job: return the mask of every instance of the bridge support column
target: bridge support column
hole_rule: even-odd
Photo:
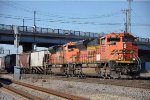
[[[37,47],[35,43],[33,43],[32,46],[32,51],[36,51],[36,47]]]
[[[24,44],[22,45],[23,51],[23,52],[34,51],[36,50],[36,44]]]

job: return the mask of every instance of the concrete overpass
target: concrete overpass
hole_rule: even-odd
[[[43,28],[35,27],[37,28],[26,26],[16,26],[18,27],[19,39],[19,44],[23,46],[23,51],[29,51],[33,50],[33,45],[35,45],[39,47],[49,47],[55,45],[59,45],[64,44],[71,41],[76,41],[85,39],[89,38],[98,37],[98,34],[96,33],[85,32],[77,31],[65,30],[59,29]],[[3,44],[12,44],[13,46],[15,38],[14,34],[13,25],[10,25],[0,24],[0,43]]]
[[[19,41],[20,40],[19,44],[23,46],[23,51],[29,51],[33,50],[34,45],[41,47],[49,47],[55,45],[59,45],[64,44],[71,41],[76,41],[85,39],[89,38],[93,38],[102,36],[105,34],[101,34],[86,32],[77,31],[67,30],[57,29],[45,28],[35,27],[37,28],[26,26],[18,26],[18,30],[20,37]],[[142,62],[149,61],[150,63],[150,39],[148,38],[137,38],[135,42],[133,43],[136,44],[139,48],[139,55],[141,59],[142,57]],[[14,35],[13,25],[10,25],[0,24],[0,43],[3,44],[12,44],[13,46],[15,38]]]

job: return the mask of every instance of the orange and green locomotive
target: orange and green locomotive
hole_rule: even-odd
[[[49,49],[50,53],[48,59],[48,65],[49,73],[59,74],[63,74],[67,76],[77,76],[81,77],[86,76],[97,76],[105,78],[111,78],[109,77],[118,78],[122,76],[139,76],[141,68],[141,64],[140,60],[138,56],[138,48],[134,43],[135,37],[130,34],[126,33],[111,33],[96,39],[89,39],[81,41],[75,42],[70,42],[64,45],[60,46],[54,46],[50,48]]]

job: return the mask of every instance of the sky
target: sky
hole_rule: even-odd
[[[24,21],[25,26],[33,26],[33,21],[34,11],[36,11],[36,25],[37,27],[41,27],[57,29],[61,29],[72,30],[88,32],[104,33],[117,32],[124,32],[125,13],[123,13],[123,10],[127,9],[128,5],[128,4],[127,0],[69,0],[37,0],[0,0],[0,24],[17,25],[23,25],[23,18],[25,22]],[[149,14],[150,6],[150,1],[148,0],[133,0],[132,5],[132,10],[131,21],[132,25],[131,30],[133,35],[136,36],[146,38],[150,35],[150,12]],[[1,43],[0,45],[6,48],[7,49],[14,48],[14,46],[2,45]],[[15,49],[11,49],[11,53],[15,53]],[[20,46],[20,50],[21,52],[21,48]]]

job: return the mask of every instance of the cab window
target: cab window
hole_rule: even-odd
[[[69,45],[68,48],[69,53],[71,50],[72,52],[75,47],[76,49],[76,46],[74,45]]]
[[[134,39],[133,38],[125,37],[123,38],[123,42],[134,42]]]
[[[69,44],[68,49],[72,49],[77,47],[74,45],[70,45]]]
[[[120,42],[120,38],[109,38],[108,37],[107,42]]]
[[[105,43],[105,38],[102,38],[101,41],[101,45],[104,45]]]

